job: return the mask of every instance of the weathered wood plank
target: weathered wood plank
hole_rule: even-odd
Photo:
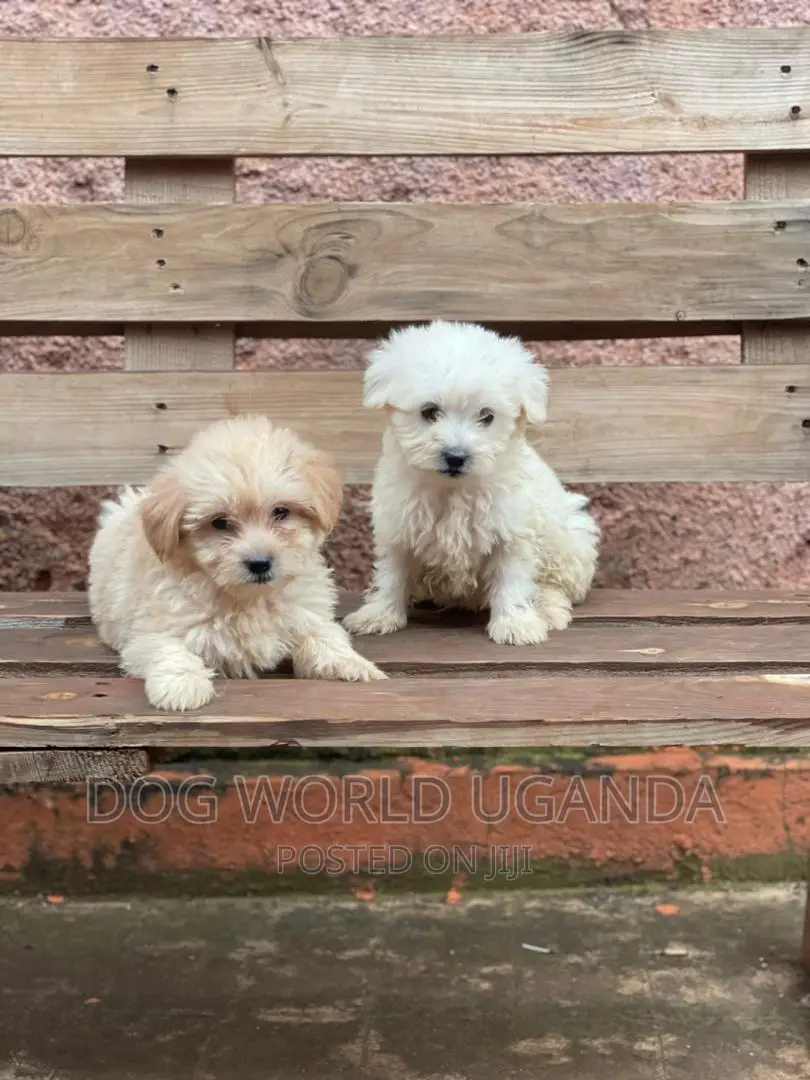
[[[660,206],[636,204],[468,205],[403,204],[251,205],[186,206],[91,204],[71,206],[9,205],[0,209],[0,321],[173,323],[297,321],[310,324],[370,319],[399,322],[442,317],[491,321],[651,323],[810,318],[810,219],[805,202],[751,203],[706,203]]]
[[[578,621],[564,633],[554,634],[541,646],[513,649],[493,644],[484,633],[484,620],[441,615],[431,618],[417,614],[404,631],[385,637],[356,637],[356,649],[390,673],[421,674],[454,670],[501,673],[579,669],[615,671],[710,671],[719,669],[804,670],[810,661],[810,622],[768,625],[744,623],[729,624],[695,623],[675,625],[634,622],[624,624]],[[117,655],[101,643],[90,627],[80,628],[0,629],[0,676],[94,675],[115,677],[119,672]]]
[[[36,750],[32,751],[0,751],[0,787],[36,783],[56,784],[80,782],[89,779],[114,779],[123,782],[131,781],[147,774],[150,766],[149,757],[145,751],[135,750]]]
[[[804,28],[772,30],[624,31],[401,38],[360,38],[279,42],[268,40],[4,41],[0,88],[0,155],[223,156],[299,154],[444,154],[787,150],[810,149],[808,31]]]
[[[698,676],[544,676],[501,678],[395,678],[382,683],[360,685],[294,680],[222,682],[216,702],[195,714],[159,714],[147,706],[138,680],[105,680],[67,676],[57,679],[8,679],[0,681],[0,747],[213,747],[267,746],[281,742],[323,746],[652,745],[735,743],[762,746],[810,746],[810,669],[806,673]]]
[[[768,201],[808,200],[810,196],[810,153],[778,155],[756,154],[747,157],[745,163],[745,199],[759,202]],[[809,353],[810,329],[807,325],[791,326],[769,321],[744,325],[742,332],[742,354],[744,363],[771,364],[805,363]],[[810,262],[810,258],[804,255],[805,263]]]
[[[299,429],[336,457],[347,483],[369,482],[378,453],[384,416],[361,409],[361,372],[194,373],[0,374],[0,483],[33,486],[143,482],[203,425],[225,415],[256,410]],[[568,482],[799,480],[810,478],[810,419],[810,367],[781,367],[591,368],[551,372],[550,422],[535,435],[541,449]]]
[[[576,623],[629,621],[669,624],[800,623],[810,621],[810,594],[783,590],[676,590],[606,589],[598,588],[591,592],[584,604],[574,609],[574,619]],[[16,593],[0,592],[0,629],[52,629],[59,627],[78,629],[91,625],[86,595],[81,593]],[[360,602],[358,594],[342,593],[338,609],[341,616],[356,608]],[[433,619],[450,625],[466,616],[445,612],[433,614]],[[420,611],[420,618],[425,621],[431,616]]]
[[[234,367],[235,336],[233,325],[148,325],[127,326],[125,330],[125,368],[130,371],[230,370]],[[134,203],[199,203],[228,204],[233,202],[235,194],[235,175],[232,161],[215,159],[171,159],[133,158],[125,161],[125,200]],[[163,237],[157,229],[152,236],[158,250]]]

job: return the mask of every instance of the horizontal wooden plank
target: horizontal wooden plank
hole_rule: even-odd
[[[676,672],[742,669],[754,671],[806,669],[810,655],[810,624],[701,624],[599,623],[589,620],[577,622],[564,633],[554,634],[540,646],[514,649],[496,645],[486,637],[482,620],[452,619],[443,614],[432,619],[417,615],[405,630],[387,637],[357,637],[356,649],[391,674],[419,674],[461,671],[502,673],[584,669],[627,672],[644,670]],[[37,628],[3,629],[0,622],[0,676],[80,675],[117,676],[118,657],[101,643],[91,628]]]
[[[461,204],[133,205],[0,205],[0,322],[113,323],[299,322],[416,321],[435,318],[564,323],[663,323],[810,319],[810,214],[804,202],[704,203],[661,206],[638,204]]]
[[[341,746],[672,745],[737,744],[792,747],[810,745],[810,670],[804,673],[697,676],[542,676],[503,678],[400,678],[364,685],[286,679],[224,682],[215,703],[194,714],[159,714],[146,706],[141,681],[71,677],[44,679],[7,679],[0,681],[0,747],[28,748],[83,747],[247,747],[296,743],[303,746]]]
[[[339,39],[278,42],[269,40],[2,41],[0,155],[201,155],[446,154],[786,150],[810,149],[808,30],[796,28],[780,30],[621,31],[444,37]]]
[[[35,783],[55,784],[80,782],[90,779],[113,779],[123,782],[129,782],[147,774],[150,767],[149,755],[140,750],[35,750],[31,751],[0,751],[0,786],[12,786]]]
[[[676,624],[795,623],[810,622],[810,594],[785,590],[670,590],[597,588],[591,591],[584,603],[573,610],[575,623],[604,622],[649,622],[664,625]],[[20,593],[0,592],[0,630],[54,629],[58,627],[77,629],[91,625],[86,593]],[[341,616],[355,609],[361,601],[359,595],[345,592],[341,594],[338,611]],[[448,612],[435,613],[434,620],[453,626],[467,616]],[[429,617],[423,610],[419,617],[425,622]]]
[[[166,457],[179,451],[198,428],[225,415],[255,410],[307,433],[308,437],[335,456],[347,483],[370,482],[378,452],[384,415],[361,409],[361,372],[0,374],[0,484],[38,487],[147,481]],[[810,365],[767,366],[566,369],[551,372],[550,422],[535,435],[540,449],[568,482],[810,480]]]

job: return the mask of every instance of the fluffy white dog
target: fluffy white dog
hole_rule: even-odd
[[[253,677],[291,656],[295,673],[302,677],[363,681],[386,677],[354,649],[348,634],[335,619],[336,590],[321,550],[323,541],[336,523],[342,502],[342,483],[329,458],[288,430],[274,427],[266,417],[244,416],[216,423],[197,434],[146,490],[125,489],[118,500],[105,503],[90,554],[89,603],[101,639],[120,653],[122,667],[128,675],[144,678],[147,698],[156,709],[183,710],[199,708],[213,697],[215,671],[231,677]]]
[[[498,643],[521,645],[538,643],[570,623],[573,605],[585,599],[595,572],[600,534],[584,496],[567,491],[525,437],[526,424],[541,424],[546,418],[547,374],[520,342],[475,325],[440,322],[395,332],[372,353],[365,377],[365,406],[388,410],[388,422],[373,485],[372,508],[376,557],[373,584],[363,606],[343,621],[352,634],[390,633],[405,626],[409,602],[429,601],[442,606],[489,610],[488,635]]]

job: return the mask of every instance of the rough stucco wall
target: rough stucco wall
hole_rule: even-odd
[[[803,25],[810,14],[810,0],[560,0],[541,10],[526,0],[420,0],[407,4],[322,0],[276,5],[260,0],[199,0],[184,11],[165,0],[6,0],[0,6],[0,37],[217,36],[293,37],[382,33],[488,33],[561,29]],[[810,587],[810,494],[805,485],[685,486],[624,485],[589,489],[605,532],[600,584],[627,587],[775,586]],[[245,201],[392,200],[478,201],[545,200],[631,201],[736,198],[741,196],[742,170],[738,157],[661,157],[653,158],[313,160],[240,161],[237,197]],[[101,493],[100,489],[0,492],[0,589],[84,588],[86,553]],[[121,198],[121,161],[0,161],[0,201],[84,201]],[[550,366],[593,364],[727,363],[740,361],[737,339],[539,345],[538,356]],[[115,339],[0,340],[0,370],[85,370],[120,366],[123,346]],[[241,342],[238,363],[241,368],[362,367],[365,345],[357,342]],[[341,584],[355,587],[365,582],[372,554],[363,491],[353,493],[330,550]]]

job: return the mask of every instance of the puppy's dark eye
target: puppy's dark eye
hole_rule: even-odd
[[[479,413],[478,422],[483,426],[487,427],[491,425],[494,419],[494,414],[491,409],[485,408]]]
[[[290,515],[290,510],[285,506],[276,506],[272,512],[272,518],[276,521],[285,521]]]
[[[229,531],[231,527],[231,522],[225,517],[221,516],[213,519],[211,522],[212,528],[222,531]]]
[[[428,423],[434,423],[442,414],[441,410],[438,405],[430,403],[423,406],[420,412],[420,414],[423,420]]]

